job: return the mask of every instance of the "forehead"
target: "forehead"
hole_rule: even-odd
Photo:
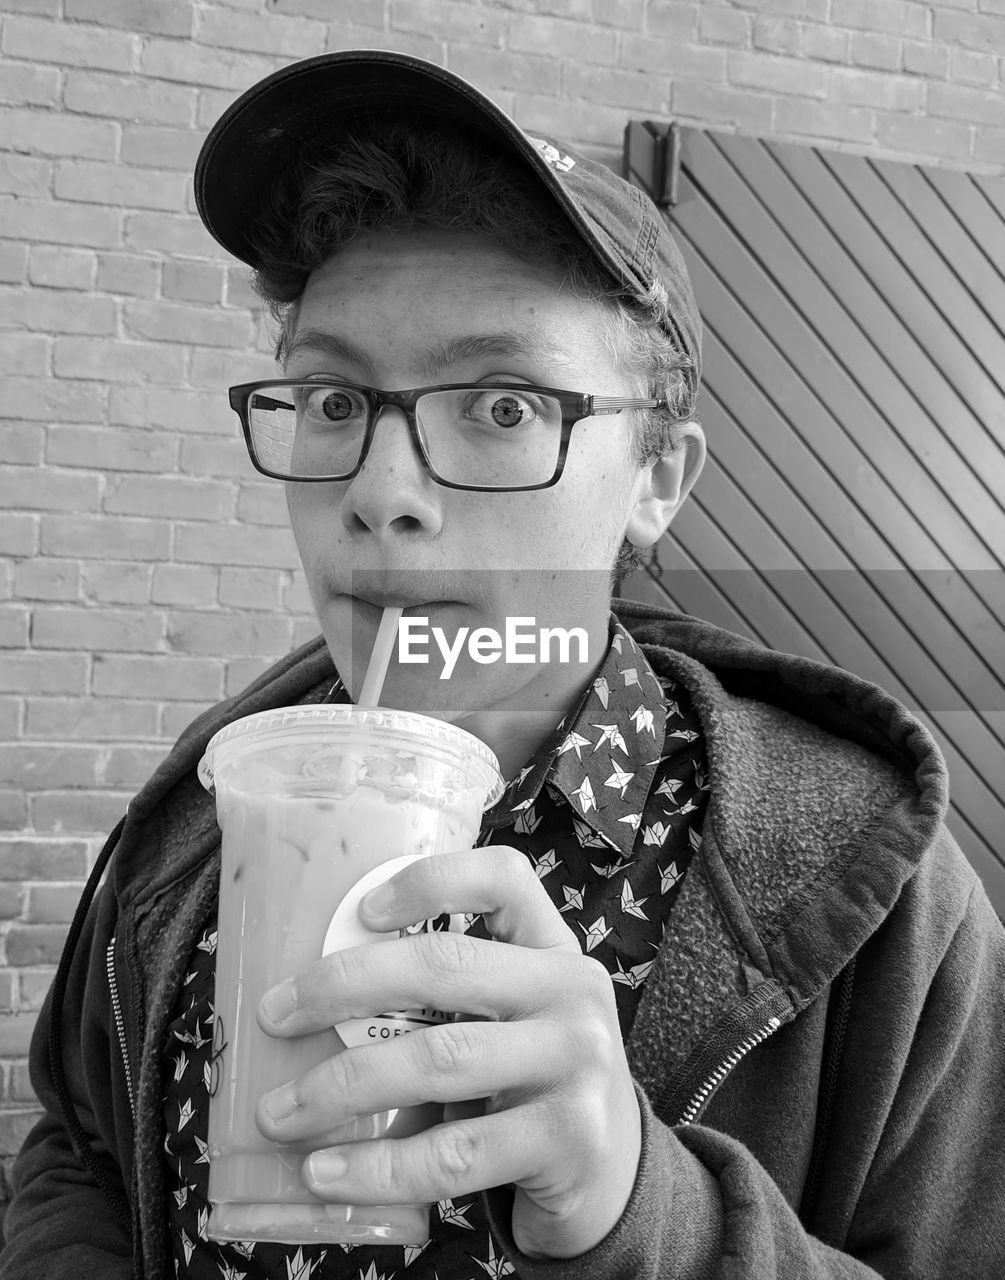
[[[362,231],[334,252],[309,276],[304,297],[336,292],[344,298],[361,289],[365,292],[390,287],[401,290],[404,301],[416,294],[430,298],[463,292],[475,296],[487,290],[501,303],[528,300],[531,304],[562,290],[565,274],[557,263],[532,262],[492,238],[478,233],[427,228]]]
[[[410,354],[413,362],[431,377],[453,366],[502,359],[541,361],[560,366],[570,361],[570,352],[557,344],[539,328],[532,326],[527,330],[518,331],[502,329],[428,341],[420,334]],[[369,371],[375,366],[371,354],[366,346],[350,337],[301,324],[287,346],[287,363],[304,358],[327,357],[336,362],[348,362]]]
[[[375,345],[383,352],[391,343],[430,369],[485,358],[527,359],[558,366],[600,359],[610,351],[610,304],[574,293],[562,268],[528,261],[491,239],[473,233],[431,230],[363,233],[337,251],[311,274],[296,310],[289,360],[314,351],[339,357],[372,356]]]

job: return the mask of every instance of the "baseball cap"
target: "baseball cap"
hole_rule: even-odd
[[[323,141],[336,149],[338,136],[360,122],[395,117],[436,117],[450,120],[524,163],[556,203],[595,258],[627,296],[649,304],[654,283],[664,287],[669,301],[661,323],[692,365],[687,376],[695,389],[700,375],[701,321],[683,258],[663,215],[646,195],[605,166],[580,155],[554,138],[526,133],[486,96],[457,74],[411,55],[379,50],[355,50],[326,54],[296,62],[263,79],[235,101],[211,129],[198,156],[195,172],[195,195],[198,212],[211,235],[240,261],[258,267],[252,230],[260,212],[302,146]]]

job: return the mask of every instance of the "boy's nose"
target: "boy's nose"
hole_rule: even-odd
[[[393,528],[403,532],[421,532],[433,537],[442,527],[442,489],[428,472],[403,410],[385,404],[379,410],[370,447],[360,472],[346,484],[341,507],[342,522],[349,531],[359,532],[365,529],[377,534]]]

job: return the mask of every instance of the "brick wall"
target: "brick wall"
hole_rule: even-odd
[[[289,60],[338,48],[373,45],[419,53],[472,77],[528,128],[552,131],[604,158],[616,159],[626,118],[649,117],[835,146],[890,157],[1000,172],[1005,165],[1005,0],[753,0],[735,4],[640,0],[6,0],[0,6],[0,469],[0,1160],[5,1170],[36,1112],[23,1057],[88,865],[126,802],[194,712],[241,687],[267,663],[313,632],[279,487],[254,478],[222,388],[271,371],[267,333],[244,273],[218,250],[194,217],[190,173],[204,132],[240,90]]]

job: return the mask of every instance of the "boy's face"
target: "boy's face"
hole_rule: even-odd
[[[651,487],[651,470],[633,462],[634,419],[631,413],[587,419],[574,428],[563,475],[554,487],[538,491],[499,493],[452,490],[436,483],[424,468],[399,409],[384,407],[363,470],[349,482],[286,485],[292,526],[319,621],[341,675],[356,699],[384,603],[401,603],[452,637],[460,627],[489,627],[504,634],[507,617],[533,618],[539,626],[584,627],[590,635],[590,667],[598,665],[606,647],[610,570],[624,535],[645,546],[652,526],[639,516]],[[521,381],[600,395],[639,396],[638,386],[618,365],[607,340],[601,306],[564,292],[560,276],[526,263],[492,242],[467,233],[418,231],[363,234],[312,273],[302,298],[287,376],[299,378],[321,375],[391,390],[454,382]],[[449,680],[439,680],[438,652],[433,644],[431,665],[391,665],[381,702],[455,720],[474,710],[547,698],[558,673],[554,665],[478,663],[461,656]],[[351,344],[351,353],[317,340],[313,334]]]

